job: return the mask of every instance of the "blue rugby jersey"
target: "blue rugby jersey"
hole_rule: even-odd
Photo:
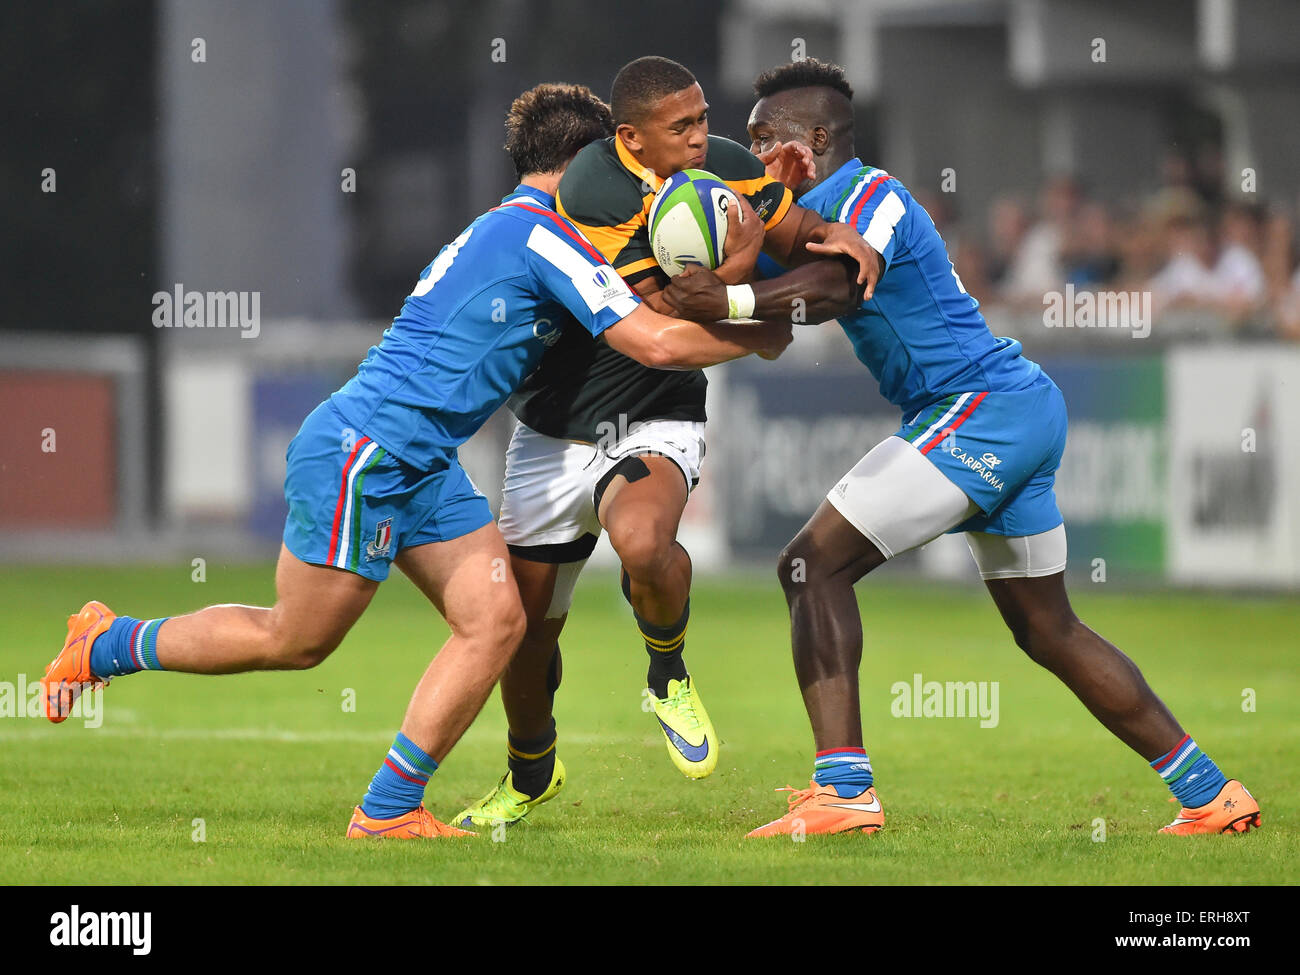
[[[538,364],[544,352],[575,319],[595,337],[632,312],[640,301],[602,256],[566,219],[556,214],[554,197],[521,184],[495,208],[479,217],[426,267],[397,317],[359,367],[357,375],[330,397],[341,416],[385,449],[416,468],[431,469],[437,459],[469,438]]]
[[[1031,387],[1043,374],[1038,364],[1022,356],[1020,342],[992,336],[979,310],[979,303],[963,288],[932,219],[897,179],[854,158],[796,201],[803,207],[817,211],[824,219],[853,225],[869,244],[883,256],[886,269],[869,301],[864,302],[856,313],[839,319],[858,356],[879,383],[882,394],[908,416],[949,395],[971,391],[1011,391]]]

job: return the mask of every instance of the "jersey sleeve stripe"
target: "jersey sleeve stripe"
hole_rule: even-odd
[[[585,277],[596,269],[585,262],[572,246],[542,225],[535,225],[528,238],[526,244],[527,249],[537,254],[556,268],[572,278]],[[605,265],[603,258],[598,258],[601,265]]]
[[[884,172],[880,172],[866,187],[865,191],[861,194],[850,218],[844,222],[852,226],[856,226],[863,207],[874,194],[879,185],[891,178],[889,174]]]
[[[616,266],[616,270],[625,278],[638,274],[643,271],[653,269],[659,267],[658,261],[653,257],[649,257],[634,261],[624,266]]]
[[[765,176],[760,178],[748,179],[728,179],[722,181],[728,186],[737,192],[747,196],[753,195],[764,189],[772,180]]]
[[[893,234],[894,228],[905,212],[905,206],[897,193],[891,190],[874,212],[863,237],[867,244],[879,253],[883,254]]]
[[[873,167],[863,167],[857,171],[834,202],[830,209],[837,221],[842,221],[844,203],[859,189],[861,179],[876,171]]]
[[[785,217],[794,203],[793,193],[787,188],[784,193],[781,202],[777,207],[773,215],[770,217],[765,225],[765,229],[771,229],[780,223]]]
[[[604,256],[579,234],[575,230],[566,220],[555,213],[547,210],[529,206],[521,203],[513,204],[526,210],[546,216],[553,222],[571,239],[595,260],[600,266],[608,263]]]
[[[620,320],[635,310],[637,300],[620,276],[609,265],[602,263],[600,267],[591,267],[577,251],[541,224],[534,226],[525,246],[568,277],[575,290],[594,317],[605,308],[610,308]],[[603,268],[609,268],[609,281],[598,281],[604,277]]]
[[[878,175],[880,171],[873,168],[863,170],[836,203],[836,219],[840,222],[849,222],[847,216],[850,209],[861,193],[871,182],[874,176]]]

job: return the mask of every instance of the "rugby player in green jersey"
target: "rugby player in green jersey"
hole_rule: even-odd
[[[556,756],[556,727],[551,707],[562,669],[558,643],[579,574],[604,529],[622,564],[622,584],[650,659],[647,677],[653,708],[673,763],[689,778],[704,778],[717,764],[718,739],[683,659],[692,563],[677,537],[680,519],[704,457],[706,376],[699,370],[669,371],[648,368],[602,343],[583,339],[575,328],[565,330],[508,404],[519,420],[508,453],[500,526],[509,548],[528,622],[521,648],[500,680],[509,726],[507,772],[491,791],[452,820],[462,825],[516,822],[564,785],[564,767]],[[792,193],[743,146],[708,134],[708,105],[693,75],[679,63],[648,56],[625,65],[614,81],[611,101],[615,130],[579,152],[560,183],[557,207],[653,309],[666,308],[662,292],[668,280],[652,253],[646,217],[662,181],[688,167],[708,170],[737,192],[745,218],[738,223],[730,214],[726,256],[716,274],[735,288],[736,318],[753,312],[747,280],[760,249],[788,267],[837,253],[859,264],[859,285],[879,271],[875,258],[858,233],[793,204]],[[771,161],[776,170],[808,166],[807,157],[796,153]]]

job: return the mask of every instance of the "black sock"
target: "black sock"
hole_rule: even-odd
[[[634,612],[634,618],[643,637],[650,662],[647,674],[647,684],[659,699],[668,697],[668,680],[685,680],[688,675],[683,659],[684,639],[689,617],[689,597],[679,620],[667,626],[659,626],[645,620]]]
[[[519,739],[508,733],[508,762],[513,788],[534,799],[545,791],[550,782],[555,763],[556,725],[552,717],[549,730],[531,739]]]

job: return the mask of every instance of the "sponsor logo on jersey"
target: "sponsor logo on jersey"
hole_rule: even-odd
[[[982,462],[990,468],[995,468],[1003,461],[991,452],[985,452],[980,458]]]
[[[597,269],[593,277],[593,281],[599,288],[603,289],[597,300],[597,304],[603,304],[626,293],[626,287],[621,278],[612,272],[606,274],[606,269],[602,267]]]
[[[376,528],[374,539],[366,544],[366,560],[369,561],[388,556],[392,538],[392,518],[388,518],[379,522]]]
[[[1005,485],[1004,480],[998,477],[993,473],[992,466],[985,461],[972,457],[959,447],[954,445],[949,451],[952,456],[970,469],[997,491],[1001,493]],[[1000,459],[993,458],[996,463],[1001,463]],[[993,455],[985,454],[985,459]]]
[[[533,328],[533,334],[544,346],[549,347],[553,346],[560,336],[560,330],[550,319],[542,318],[535,322]]]

